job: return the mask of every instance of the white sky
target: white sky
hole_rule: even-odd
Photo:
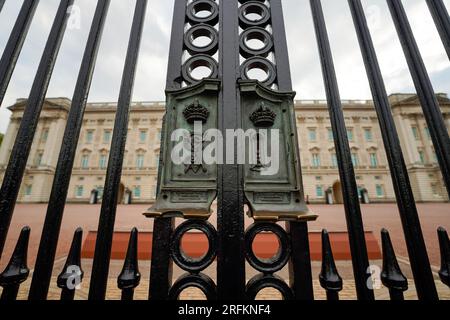
[[[293,82],[298,99],[321,99],[325,97],[317,48],[308,0],[283,0]],[[149,0],[133,100],[164,100],[164,90],[169,43],[173,1],[161,0]],[[348,5],[346,0],[322,0],[335,62],[342,99],[370,99],[371,96]],[[90,101],[117,101],[122,72],[135,0],[112,0],[90,94]],[[387,88],[388,93],[407,92],[412,94],[415,90],[385,0],[363,0]],[[27,97],[59,2],[55,0],[41,0],[0,112],[0,132],[6,132],[10,114],[6,107],[13,104],[16,99]],[[424,0],[403,0],[404,5],[436,92],[450,93],[450,64]],[[74,0],[81,10],[81,28],[67,30],[46,97],[72,97],[76,79],[96,2],[91,0]],[[0,53],[3,49],[23,1],[7,0],[0,17]],[[450,9],[450,0],[444,1]]]

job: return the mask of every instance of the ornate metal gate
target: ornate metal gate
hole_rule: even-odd
[[[307,222],[316,218],[304,202],[294,110],[291,78],[281,0],[175,0],[167,82],[167,103],[162,142],[157,203],[145,214],[154,221],[149,298],[155,300],[177,299],[186,287],[199,287],[209,299],[253,299],[265,287],[277,288],[285,299],[314,300]],[[360,0],[348,0],[371,88],[389,163],[418,297],[424,300],[438,300],[437,293],[403,156],[378,62]],[[110,1],[98,0],[67,122],[29,294],[30,300],[42,300],[47,298],[70,178],[98,49]],[[262,165],[259,161],[254,167],[238,163],[235,151],[234,163],[209,166],[192,162],[184,171],[172,164],[167,156],[171,131],[181,125],[190,128],[195,121],[222,130],[281,128],[285,154],[282,165],[289,173],[269,180],[261,178]],[[342,186],[357,294],[359,300],[374,300],[374,292],[367,283],[371,275],[355,176],[324,17],[320,0],[310,0],[320,55]],[[89,300],[105,300],[117,203],[127,132],[129,111],[147,0],[137,0],[118,104],[90,284]],[[49,82],[66,26],[73,0],[61,0],[31,91],[0,191],[0,255],[3,250],[23,175]],[[420,99],[447,188],[450,191],[450,142],[447,129],[429,78],[400,0],[387,0]],[[0,103],[5,94],[38,0],[25,0],[0,62]],[[3,288],[2,299],[16,299],[20,286],[30,274],[26,261],[30,229],[24,227],[10,263],[0,277],[0,284]],[[394,300],[402,300],[408,284],[399,267],[387,230],[382,230],[384,262],[381,278]],[[330,300],[337,300],[344,284],[335,265],[327,231],[322,232],[323,258],[320,282]],[[137,255],[137,229],[131,233],[127,257],[118,282],[124,300],[132,300],[140,279]],[[80,258],[82,231],[77,229],[67,262],[58,279],[58,285],[62,290],[61,299],[74,299],[75,288],[69,287],[67,279],[75,273],[82,277]],[[192,229],[201,230],[208,238],[209,250],[203,258],[196,261],[185,256],[181,248],[181,237]],[[251,247],[258,233],[272,231],[279,238],[280,250],[270,261],[258,260]],[[450,20],[442,0],[427,0],[430,9],[450,59]],[[438,229],[442,258],[441,280],[450,287],[450,243],[446,230]],[[191,72],[198,66],[206,66],[212,71],[206,80],[195,79]],[[262,83],[249,79],[249,70],[263,69],[268,76]],[[217,283],[201,272],[217,259]],[[209,221],[211,202],[217,198],[217,230]],[[244,205],[256,222],[250,228],[244,230]],[[246,261],[261,274],[246,282]],[[172,279],[173,262],[188,273],[178,279]],[[288,264],[290,273],[290,284],[275,274]],[[207,46],[196,46],[193,41],[202,35],[211,39]],[[255,49],[245,44],[252,39],[262,40],[263,48]],[[175,229],[175,219],[186,220]],[[258,20],[250,19],[248,14],[257,14]]]

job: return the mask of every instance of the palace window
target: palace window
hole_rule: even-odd
[[[428,127],[425,127],[424,132],[425,130],[425,134],[428,140],[432,140],[431,139],[430,131]]]
[[[45,143],[47,141],[49,132],[49,129],[44,129],[42,135],[41,139],[43,143],[44,142]]]
[[[354,141],[353,129],[347,129],[347,136],[349,141]]]
[[[334,141],[334,137],[333,132],[331,128],[328,128],[328,140],[330,141]]]
[[[159,154],[156,154],[155,159],[155,167],[158,168],[159,168],[160,156]]]
[[[32,185],[26,185],[25,188],[25,194],[26,196],[30,196],[32,193]]]
[[[96,191],[97,189],[98,194],[98,198],[102,198],[103,196],[104,191],[104,187],[102,186],[97,186]]]
[[[324,196],[323,187],[321,186],[316,186],[316,196],[318,197],[322,197]]]
[[[104,132],[103,139],[104,143],[109,143],[111,140],[111,130],[105,130]]]
[[[133,190],[133,194],[134,198],[138,198],[137,199],[141,198],[141,187],[139,186],[135,186]]]
[[[312,156],[312,166],[315,167],[320,167],[321,165],[320,154],[316,153],[313,153]]]
[[[316,141],[317,139],[317,133],[316,129],[312,128],[311,128],[309,129],[308,130],[309,140],[312,141]]]
[[[92,143],[93,141],[94,135],[94,131],[92,130],[88,130],[86,134],[86,142],[88,143]]]
[[[37,154],[35,164],[37,165],[35,166],[40,166],[42,165],[43,153],[41,152]]]
[[[420,161],[421,164],[425,164],[426,160],[425,158],[425,154],[423,150],[418,150],[419,157]]]
[[[107,156],[105,155],[100,155],[99,165],[100,169],[106,169],[107,167]]]
[[[365,129],[364,130],[365,140],[369,142],[372,141],[373,141],[373,137],[372,130],[368,128],[367,128]]]
[[[82,158],[81,163],[81,167],[84,169],[88,169],[89,165],[89,155],[83,155]]]
[[[160,129],[159,128],[157,135],[158,142],[161,141],[162,137],[162,134]]]
[[[378,165],[378,161],[377,154],[375,153],[370,153],[370,166],[373,167],[377,167]]]
[[[352,162],[353,166],[355,167],[359,166],[359,160],[358,155],[357,153],[353,153],[351,154]]]
[[[338,166],[338,162],[336,153],[332,153],[331,156],[332,167],[337,168]]]
[[[376,185],[376,196],[379,197],[384,197],[384,189],[383,185]]]
[[[414,126],[412,127],[411,127],[413,135],[415,139],[416,140],[420,140],[419,131],[418,133],[418,128]]]
[[[139,139],[141,143],[145,143],[147,139],[147,131],[145,130],[141,130],[139,134]]]
[[[136,162],[136,166],[138,169],[142,169],[144,166],[144,155],[140,154],[142,155],[137,155]]]
[[[84,187],[82,186],[76,186],[76,190],[75,194],[77,198],[79,198],[83,197],[84,191]]]

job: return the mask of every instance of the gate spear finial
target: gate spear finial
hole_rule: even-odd
[[[58,287],[62,289],[61,296],[61,300],[74,300],[75,293],[76,287],[69,288],[72,278],[75,282],[74,284],[79,285],[83,279],[84,273],[81,267],[81,254],[82,242],[83,230],[79,227],[75,232],[69,253],[64,267],[62,271],[58,277],[57,282]],[[78,279],[73,279],[74,275]]]
[[[450,287],[450,240],[447,231],[443,227],[439,227],[438,232],[439,241],[441,254],[441,268],[439,272],[439,276],[440,276],[442,282],[446,285]]]
[[[138,229],[133,227],[130,237],[127,253],[123,268],[118,278],[118,286],[122,291],[122,300],[133,300],[134,290],[140,283],[141,275],[139,271],[138,262]]]
[[[343,281],[341,277],[338,272],[335,262],[332,250],[328,231],[324,229],[322,232],[322,267],[321,272],[319,276],[320,283],[322,287],[326,290],[328,300],[339,300],[339,293],[343,288]]]
[[[0,300],[16,300],[21,283],[27,280],[29,275],[30,271],[27,265],[27,256],[30,233],[30,227],[24,227],[21,232],[15,248],[11,258],[5,270],[0,275],[0,284],[4,289]]]
[[[398,263],[388,230],[382,229],[381,233],[383,254],[383,270],[381,274],[381,279],[383,284],[389,289],[391,300],[404,300],[403,292],[408,289],[408,283],[407,279],[403,274]]]

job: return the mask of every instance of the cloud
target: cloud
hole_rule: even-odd
[[[299,99],[321,99],[325,97],[319,58],[308,0],[283,0],[293,83]],[[169,47],[173,1],[149,0],[134,93],[134,100],[163,100]],[[365,99],[371,96],[348,5],[346,0],[322,0],[341,93],[342,99]],[[112,0],[100,49],[89,100],[94,101],[117,101],[134,8],[135,0]],[[363,0],[388,92],[415,92],[400,44],[385,1],[375,0]],[[27,97],[59,2],[55,0],[46,0],[40,2],[4,102],[0,110],[0,132],[5,132],[10,114],[6,107],[14,103],[17,98]],[[408,0],[403,2],[436,91],[450,93],[450,64],[424,0]],[[47,95],[51,97],[59,96],[72,97],[96,2],[89,0],[75,0],[81,11],[81,28],[68,30],[64,38]],[[2,52],[21,5],[20,1],[7,0],[0,17],[0,52]],[[450,0],[445,0],[446,5],[450,8]]]

